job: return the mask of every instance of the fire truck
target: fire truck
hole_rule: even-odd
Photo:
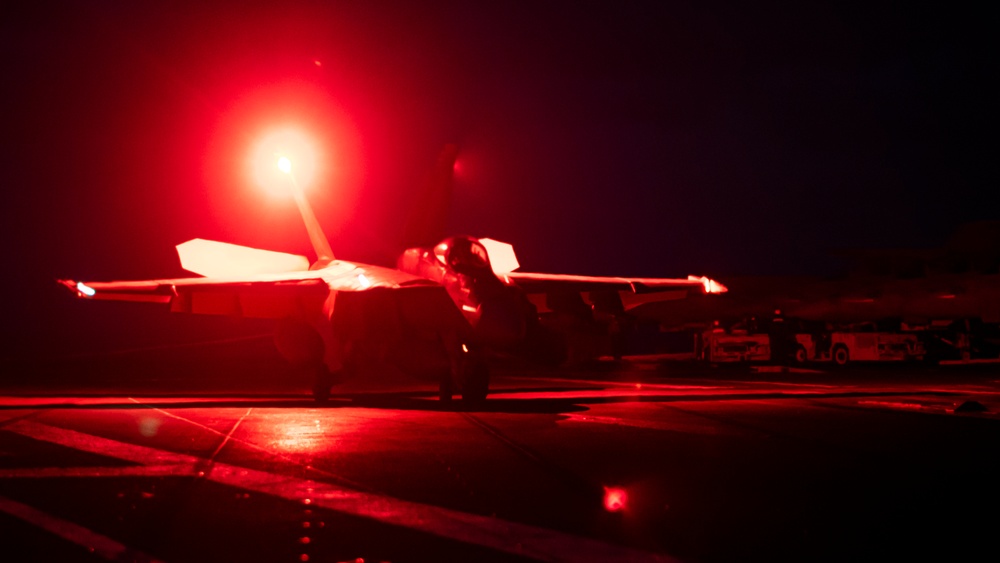
[[[855,361],[894,361],[923,360],[926,353],[924,345],[916,334],[874,330],[874,325],[868,324],[850,327],[846,330],[819,331],[806,334],[800,333],[795,335],[796,347],[794,358],[797,363],[830,361],[837,365],[843,365]]]
[[[863,323],[844,327],[820,329],[806,332],[801,330],[795,332],[793,358],[796,363],[819,362],[831,362],[837,365],[845,365],[851,362],[860,361],[870,362],[923,360],[927,352],[923,343],[915,332],[878,331],[873,323]],[[710,363],[764,362],[780,360],[772,356],[775,348],[768,334],[749,331],[739,328],[726,330],[717,326],[702,333],[697,345],[699,358]]]
[[[701,337],[698,352],[701,359],[710,363],[755,362],[765,362],[770,360],[771,352],[768,334],[755,334],[739,329],[728,331],[718,328],[704,332]]]

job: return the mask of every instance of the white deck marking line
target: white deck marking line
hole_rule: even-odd
[[[128,547],[112,539],[74,523],[13,500],[0,496],[0,510],[77,545],[110,561],[133,561],[156,562],[161,561],[134,549]]]
[[[147,407],[149,409],[169,417],[185,422],[223,437],[223,439],[207,460],[208,464],[211,464],[222,449],[230,440],[235,431],[243,421],[252,411],[252,407],[248,408],[246,413],[241,416],[227,434],[224,434],[220,431],[186,418],[169,412],[158,407]],[[145,406],[142,402],[132,397],[128,397],[128,400],[138,405]]]
[[[216,429],[170,412],[162,408],[148,405],[132,397],[128,397],[128,400],[135,404],[139,405],[168,417],[187,423],[219,436],[226,436],[222,432]]]
[[[285,462],[303,467],[309,470],[361,490],[372,489],[347,478],[302,462],[284,454],[274,452],[258,445],[238,438],[230,438],[236,428],[234,427],[224,442],[229,441],[241,444],[247,447],[278,458]],[[157,407],[146,407],[167,416],[192,425],[219,436],[225,436],[222,432],[193,420],[177,415]],[[221,445],[208,461],[208,463],[202,462],[202,466],[210,469],[215,457],[221,450]],[[145,405],[139,401],[130,397],[129,399],[138,405]],[[240,421],[250,414],[249,409]]]
[[[303,503],[308,499],[310,505],[415,530],[445,538],[513,554],[551,561],[568,561],[595,562],[613,560],[675,562],[679,560],[669,556],[611,544],[592,539],[519,523],[350,489],[326,483],[220,463],[216,463],[204,478],[217,483]],[[188,456],[125,443],[110,439],[48,426],[33,422],[21,422],[6,429],[32,438],[55,443],[80,450],[141,463],[148,462],[162,466],[169,461],[180,464],[195,463],[196,459]]]
[[[252,407],[247,409],[247,412],[239,418],[218,446],[211,455],[208,460],[209,464],[214,463],[214,461],[217,456],[229,441],[233,434],[243,421],[253,411]]]

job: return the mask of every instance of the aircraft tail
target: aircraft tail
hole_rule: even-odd
[[[454,169],[459,150],[457,144],[448,144],[443,147],[433,168],[426,178],[411,209],[405,228],[403,244],[403,248],[430,246],[437,244],[447,235],[447,222],[453,191]]]

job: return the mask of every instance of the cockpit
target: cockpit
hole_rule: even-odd
[[[479,271],[491,269],[487,250],[479,241],[470,237],[457,236],[446,239],[434,248],[434,255],[439,262],[455,272],[462,274],[472,274]]]

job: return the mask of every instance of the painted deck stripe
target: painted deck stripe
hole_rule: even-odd
[[[18,421],[4,429],[35,439],[95,454],[118,459],[142,465],[200,464],[205,462],[201,458],[140,445],[132,444],[71,430],[28,421]]]
[[[187,464],[171,464],[165,465],[118,467],[55,467],[0,469],[0,479],[16,478],[21,479],[73,478],[133,477],[186,476],[196,476],[199,470],[198,466]]]
[[[504,552],[549,561],[598,562],[612,560],[671,562],[678,561],[669,556],[611,544],[592,539],[528,525],[350,489],[320,482],[215,462],[203,477],[210,481],[356,516],[362,517]],[[174,463],[183,468],[201,461],[190,456],[168,452],[32,422],[24,421],[10,426],[6,429],[32,438],[55,443],[80,450],[143,464],[162,466]]]
[[[74,523],[13,500],[0,496],[0,510],[79,546],[110,561],[160,562],[160,561],[134,549],[128,547],[112,539]]]

